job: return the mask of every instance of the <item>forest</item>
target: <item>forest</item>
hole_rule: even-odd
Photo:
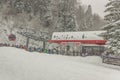
[[[34,31],[42,31],[47,32],[52,34],[52,32],[58,31],[62,32],[73,31],[78,31],[95,30],[100,30],[100,29],[105,23],[105,21],[96,13],[94,13],[93,14],[91,5],[84,5],[80,3],[82,2],[77,2],[77,0],[0,0],[0,24],[2,25],[6,25],[12,32],[12,30],[21,28],[28,29],[34,29]]]

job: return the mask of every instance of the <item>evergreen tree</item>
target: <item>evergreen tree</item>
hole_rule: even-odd
[[[108,8],[104,11],[108,13],[105,17],[105,20],[109,22],[109,23],[114,22],[120,19],[120,1],[118,0],[109,0],[109,1],[106,6]]]
[[[86,23],[85,21],[85,27],[88,29],[86,30],[90,29],[88,30],[92,29],[93,25],[93,20],[92,13],[92,9],[91,5],[88,5],[88,8],[85,14],[85,19]]]
[[[60,30],[58,31],[75,31],[76,29],[76,25],[75,12],[74,14],[75,8],[75,4],[70,4],[74,1],[70,0],[61,0],[57,6],[58,6],[57,9],[58,7],[57,11],[58,15],[58,22],[57,20],[58,26],[56,27]]]
[[[93,25],[91,29],[94,30],[100,30],[102,26],[106,24],[107,23],[103,20],[105,19],[103,19],[97,14],[93,14]]]
[[[108,52],[117,56],[119,55],[120,57],[120,26],[119,28],[120,24],[120,19],[119,21],[109,24],[105,27],[103,28],[108,31],[106,32],[105,36],[106,34],[105,38],[107,39],[107,44],[106,42],[107,46],[107,50]]]
[[[78,9],[76,14],[77,18],[77,22],[79,26],[79,31],[82,31],[86,29],[85,26],[85,12],[82,6],[80,5]]]
[[[105,16],[105,18],[108,22],[109,20],[109,24],[104,27],[103,29],[107,30],[106,34],[105,32],[105,37],[107,41],[107,50],[110,51],[108,52],[117,56],[119,55],[120,57],[120,17],[119,12],[120,6],[117,4],[120,4],[120,1],[118,0],[110,0],[111,1],[107,4],[108,5],[106,6],[112,6],[108,8],[109,7],[107,7],[106,11],[110,12],[109,13],[109,14]]]

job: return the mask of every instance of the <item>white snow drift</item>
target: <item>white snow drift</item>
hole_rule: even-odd
[[[120,68],[118,67],[102,64],[101,58],[99,57],[84,57],[86,58],[78,57],[74,57],[57,55],[53,55],[36,53],[30,53],[23,50],[15,49],[17,48],[7,48],[3,47],[5,48],[0,48],[0,80],[120,80],[120,72],[119,70]],[[116,68],[118,69],[113,69]]]

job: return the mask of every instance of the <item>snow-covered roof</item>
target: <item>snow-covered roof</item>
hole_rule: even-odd
[[[54,32],[52,36],[52,40],[103,40],[103,37],[99,36],[100,34],[105,32],[107,31],[82,31],[78,32]]]

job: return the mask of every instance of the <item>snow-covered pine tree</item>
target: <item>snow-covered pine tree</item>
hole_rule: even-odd
[[[76,25],[75,12],[74,14],[75,10],[75,3],[74,5],[72,0],[61,0],[57,6],[58,6],[57,9],[58,7],[57,11],[58,15],[58,19],[57,23],[58,23],[57,27],[59,30],[60,31],[75,31],[76,29]]]
[[[23,1],[25,0],[12,0],[14,1],[10,0],[12,1],[8,1],[12,8],[18,13],[22,13],[24,9],[24,5],[25,6]]]
[[[106,4],[106,8],[108,8],[104,11],[108,13],[105,17],[105,20],[109,22],[109,23],[114,22],[120,19],[120,0],[108,0],[110,1]]]
[[[107,39],[107,43],[106,44],[107,46],[106,47],[108,52],[109,52],[117,56],[119,55],[120,57],[120,20],[113,23],[109,24],[103,28],[106,30],[107,30],[105,38]]]
[[[94,13],[93,16],[93,25],[91,29],[92,30],[100,30],[102,28],[100,27],[106,24],[105,20],[101,18],[98,14]]]
[[[92,13],[92,9],[91,5],[88,5],[88,8],[85,14],[85,26],[87,29],[88,30],[92,29],[93,25],[93,20]]]
[[[85,12],[83,6],[79,5],[79,7],[76,14],[77,18],[76,17],[77,20],[77,24],[78,22],[79,27],[78,31],[82,31],[86,29],[85,26]]]
[[[106,35],[105,33],[106,36],[105,37],[107,41],[107,51],[108,51],[113,54],[117,56],[119,55],[120,57],[120,14],[119,9],[120,11],[120,5],[117,4],[120,4],[120,1],[118,0],[109,0],[111,1],[107,4],[107,8],[106,11],[110,13],[109,14],[105,16],[105,20],[109,21],[109,24],[104,27],[103,29],[107,30]]]

